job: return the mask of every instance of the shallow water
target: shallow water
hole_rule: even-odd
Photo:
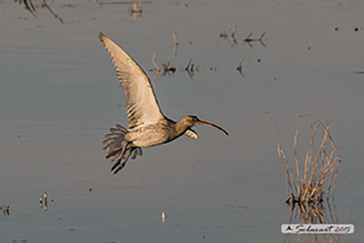
[[[39,9],[35,18],[22,5],[9,1],[0,1],[1,51],[0,114],[0,205],[10,205],[10,216],[0,215],[1,242],[25,239],[30,242],[197,242],[205,240],[211,242],[280,242],[285,240],[279,225],[289,222],[285,200],[285,174],[278,157],[270,123],[274,124],[280,142],[290,157],[294,130],[299,126],[299,152],[303,159],[309,133],[309,124],[317,119],[332,123],[331,133],[342,157],[341,165],[353,187],[352,191],[340,174],[336,196],[336,207],[342,224],[353,214],[349,222],[355,224],[355,233],[341,237],[341,242],[359,242],[363,237],[363,199],[362,126],[364,115],[363,48],[362,1],[352,1],[344,3],[323,0],[312,2],[282,1],[231,1],[224,4],[218,1],[156,1],[144,4],[142,18],[135,21],[127,12],[131,5],[105,4],[78,0],[69,5],[55,1],[50,7],[63,20],[63,24],[45,9]],[[105,50],[97,38],[99,29],[125,49],[147,70],[153,69],[152,56],[156,52],[158,64],[172,61],[177,70],[172,76],[158,76],[156,92],[163,111],[170,118],[178,120],[191,113],[226,128],[230,134],[229,138],[217,130],[202,126],[195,128],[201,137],[196,141],[183,137],[169,144],[144,150],[144,156],[132,161],[115,177],[110,173],[111,163],[105,159],[101,144],[104,134],[117,123],[127,124],[122,93],[117,84],[115,72]],[[219,37],[229,24],[238,26],[235,36],[237,44]],[[183,70],[190,59],[200,67],[191,80]],[[48,210],[39,207],[37,198],[48,192]],[[251,42],[252,47],[243,41],[252,32],[251,38],[258,39],[264,31],[264,46],[258,41]],[[175,47],[172,34],[175,30],[179,43],[176,56],[172,53]],[[242,57],[243,78],[235,68]],[[161,222],[161,212],[166,212],[166,222]],[[157,71],[148,71],[152,79]]]

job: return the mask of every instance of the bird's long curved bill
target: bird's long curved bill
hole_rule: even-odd
[[[202,125],[206,125],[217,128],[218,129],[225,133],[226,135],[230,135],[229,134],[227,131],[220,127],[214,124],[204,121],[198,121],[198,124]]]

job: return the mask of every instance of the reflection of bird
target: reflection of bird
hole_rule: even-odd
[[[116,69],[119,82],[124,92],[125,104],[127,109],[129,130],[118,124],[113,128],[110,129],[111,133],[106,135],[106,140],[104,141],[106,153],[106,158],[111,158],[115,163],[111,169],[115,174],[123,168],[130,156],[135,159],[137,155],[142,155],[142,147],[149,147],[169,142],[179,137],[183,134],[196,139],[199,138],[197,134],[191,127],[199,124],[208,125],[219,129],[228,135],[228,132],[216,125],[208,122],[199,120],[196,116],[187,116],[179,122],[175,122],[164,115],[160,108],[150,81],[143,69],[124,51],[100,31],[99,37],[100,41],[104,44],[110,55],[113,63]]]

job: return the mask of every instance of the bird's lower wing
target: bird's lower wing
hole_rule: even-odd
[[[192,138],[197,139],[198,139],[198,135],[195,131],[190,128],[189,129],[188,128],[184,134],[185,135]]]

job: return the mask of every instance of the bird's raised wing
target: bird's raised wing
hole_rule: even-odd
[[[108,51],[111,57],[111,59],[116,69],[119,82],[124,92],[125,104],[127,111],[129,121],[128,124],[129,128],[133,128],[141,125],[156,124],[159,120],[164,118],[164,117],[157,100],[150,80],[144,71],[131,56],[130,56],[121,48],[101,32],[98,37]]]

